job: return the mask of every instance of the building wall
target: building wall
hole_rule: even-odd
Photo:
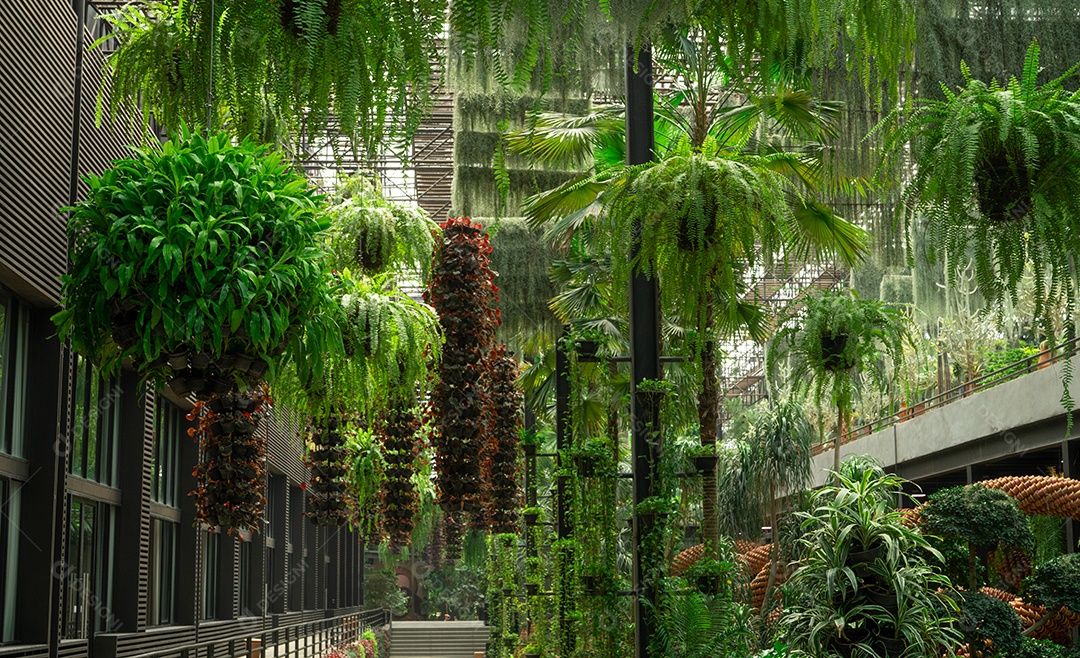
[[[270,507],[268,528],[250,538],[212,535],[195,525],[193,505],[187,495],[196,485],[191,472],[199,457],[196,443],[186,435],[188,405],[145,386],[133,372],[105,382],[57,339],[50,317],[56,312],[67,249],[62,208],[80,195],[79,175],[103,170],[111,160],[124,154],[132,133],[124,121],[95,126],[94,107],[104,54],[85,49],[93,39],[94,11],[82,0],[30,0],[0,4],[0,245],[0,619],[0,656],[126,656],[197,641],[237,639],[260,631],[360,609],[363,547],[347,529],[317,528],[302,518],[306,497],[300,487],[309,477],[294,429],[269,423],[260,430],[267,436]],[[82,8],[87,8],[83,39],[77,39]]]

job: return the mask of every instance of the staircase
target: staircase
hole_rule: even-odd
[[[489,631],[482,621],[434,621],[432,622],[393,622],[392,626],[390,658],[474,658],[476,652],[485,652]]]

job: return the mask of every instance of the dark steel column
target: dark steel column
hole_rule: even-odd
[[[570,399],[569,361],[563,341],[568,332],[565,326],[556,344],[556,447],[558,455],[556,459],[556,472],[565,466],[561,451],[569,449],[572,444],[569,403]],[[571,537],[572,529],[569,519],[570,511],[567,501],[566,476],[556,476],[556,532],[559,539]],[[563,579],[559,600],[557,601],[558,621],[561,631],[561,637],[566,641],[570,641],[568,610],[569,605],[568,596],[569,584],[565,573],[558,573],[555,577]],[[568,647],[558,647],[562,655],[568,655],[573,649],[572,645]]]
[[[636,389],[643,379],[661,379],[659,289],[657,281],[646,276],[635,269],[631,276],[629,295],[630,327],[632,445],[633,501],[635,505],[654,494],[657,475],[660,424],[659,408]],[[636,52],[631,44],[626,48],[626,123],[628,164],[641,164],[654,159],[653,98],[653,78],[651,49],[647,46]],[[655,625],[650,612],[650,603],[655,601],[655,578],[650,574],[660,566],[643,563],[641,552],[641,539],[651,531],[651,522],[644,522],[635,514],[633,525],[633,568],[635,639],[635,657],[645,658]],[[641,226],[633,226],[635,238],[631,248],[630,258],[635,258],[640,248],[639,238]]]

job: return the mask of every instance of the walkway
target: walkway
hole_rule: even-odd
[[[390,658],[474,658],[476,652],[485,652],[489,631],[488,627],[479,621],[434,621],[430,622],[393,622],[391,640]]]

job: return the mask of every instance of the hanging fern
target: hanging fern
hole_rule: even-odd
[[[1049,335],[1053,330],[1046,310],[1061,300],[1072,300],[1075,283],[1075,254],[1080,247],[1080,92],[1066,92],[1063,83],[1076,76],[1076,68],[1040,86],[1039,45],[1034,41],[1028,50],[1021,77],[987,83],[973,78],[965,65],[961,65],[966,83],[957,89],[943,88],[944,100],[921,99],[911,112],[896,111],[878,127],[887,131],[889,154],[882,171],[900,163],[909,143],[914,149],[915,171],[903,194],[905,227],[910,231],[918,221],[927,222],[931,257],[948,259],[950,281],[955,284],[959,265],[973,259],[978,288],[992,306],[1007,297],[1014,302],[1029,262],[1033,265],[1036,306],[1035,313]]]
[[[336,271],[352,270],[370,275],[395,270],[419,273],[425,281],[429,275],[438,227],[421,208],[385,199],[377,184],[362,176],[355,176],[343,180],[337,191],[338,202],[329,209],[333,227],[331,237],[332,265]]]
[[[119,48],[108,60],[116,83],[110,92],[113,102],[142,102],[146,118],[152,115],[160,126],[173,133],[181,122],[200,127],[206,122],[206,106],[212,87],[213,116],[238,136],[254,136],[283,146],[298,155],[308,140],[329,128],[349,138],[361,156],[367,157],[408,142],[429,107],[437,40],[445,20],[446,0],[213,0],[215,15],[210,16],[212,0],[182,0],[174,6],[157,2],[144,8],[126,7],[110,19],[117,27]]]

